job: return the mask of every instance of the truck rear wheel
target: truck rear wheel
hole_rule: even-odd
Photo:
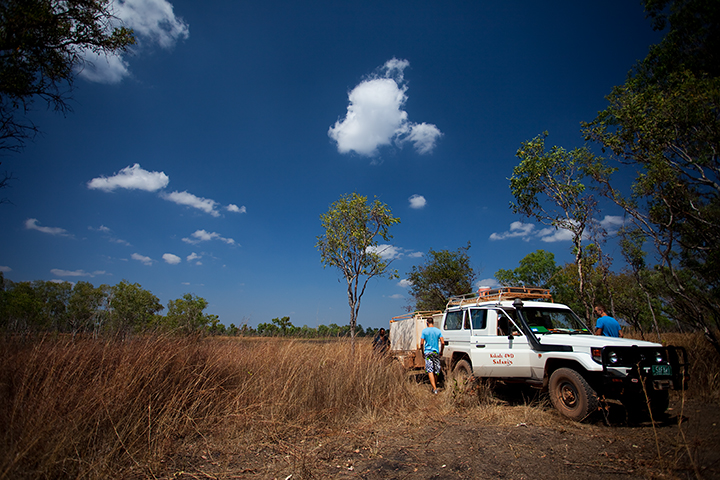
[[[569,368],[559,368],[551,375],[549,383],[549,393],[553,406],[565,416],[576,421],[582,421],[598,408],[599,401],[596,392],[578,372]]]

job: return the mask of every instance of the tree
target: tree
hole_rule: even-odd
[[[123,51],[136,42],[132,30],[122,27],[112,13],[112,0],[3,0],[0,4],[0,149],[16,151],[21,149],[27,139],[32,138],[37,131],[37,127],[25,117],[36,98],[44,101],[50,108],[64,113],[71,109],[67,103],[75,75],[84,63],[84,52],[89,51],[100,54],[111,54]]]
[[[583,240],[586,230],[593,227],[592,216],[597,210],[597,201],[582,181],[588,175],[587,165],[594,163],[594,157],[587,148],[579,148],[569,151],[554,145],[549,152],[545,152],[545,140],[547,136],[546,132],[531,140],[522,143],[516,154],[521,161],[514,169],[510,182],[511,191],[516,201],[511,203],[512,212],[534,219],[552,228],[568,231],[571,236],[579,280],[578,292],[584,306],[586,320],[589,324],[592,307],[586,298],[584,265],[585,257]]]
[[[203,313],[208,304],[204,298],[188,293],[182,296],[182,298],[168,301],[168,313],[162,320],[162,325],[172,330],[187,334],[196,333],[210,326],[214,315],[207,315]]]
[[[449,298],[456,295],[461,295],[472,291],[472,284],[476,277],[476,273],[471,266],[468,251],[471,245],[468,241],[467,247],[459,247],[456,251],[443,250],[437,251],[429,249],[424,265],[414,266],[408,274],[408,280],[411,284],[410,293],[414,300],[414,309],[411,305],[410,310],[443,310]]]
[[[106,286],[95,287],[89,282],[80,281],[74,285],[71,296],[68,301],[68,326],[74,338],[77,333],[87,330],[92,326],[98,315],[101,307],[106,299]]]
[[[530,286],[548,288],[552,288],[552,284],[553,278],[560,269],[555,263],[554,254],[543,250],[538,250],[525,256],[519,263],[519,267],[513,270],[500,269],[495,274],[495,278],[502,286]]]
[[[355,329],[361,300],[368,282],[371,278],[385,276],[389,278],[397,278],[397,272],[389,269],[390,260],[384,259],[377,238],[387,241],[393,236],[388,232],[391,226],[400,222],[398,218],[393,217],[388,206],[376,200],[369,205],[367,197],[354,193],[344,195],[330,207],[327,213],[321,215],[321,224],[325,233],[317,238],[316,248],[320,251],[323,267],[331,266],[340,270],[347,284],[347,295],[351,312],[350,317],[351,347],[354,354],[355,342]]]
[[[635,67],[624,85],[616,87],[607,98],[610,105],[591,122],[583,125],[586,138],[598,143],[610,156],[593,174],[603,193],[623,208],[633,223],[632,230],[642,235],[640,243],[653,245],[656,259],[670,292],[668,306],[679,312],[675,302],[687,309],[691,325],[702,331],[720,354],[720,341],[715,333],[720,324],[720,224],[720,65],[718,58],[720,47],[720,3],[702,0],[646,0],[646,8],[657,29],[669,28],[661,43],[652,47],[648,56]],[[625,189],[627,171],[636,173],[631,189]],[[616,180],[614,173],[619,170],[624,179]]]
[[[109,301],[109,327],[112,333],[123,336],[142,330],[156,323],[154,316],[164,308],[160,303],[158,298],[149,291],[144,289],[137,283],[131,284],[125,280],[110,288]]]

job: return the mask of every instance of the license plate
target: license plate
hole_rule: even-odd
[[[671,365],[653,365],[652,368],[652,375],[655,376],[672,376],[672,369]]]

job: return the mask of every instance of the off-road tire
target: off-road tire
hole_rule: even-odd
[[[549,383],[549,394],[553,405],[560,413],[569,418],[576,421],[582,421],[598,409],[599,401],[596,392],[578,372],[569,368],[560,368],[552,373]]]
[[[469,362],[464,359],[460,359],[455,365],[452,372],[454,378],[461,380],[468,379],[473,375],[472,368]]]

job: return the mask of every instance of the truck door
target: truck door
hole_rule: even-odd
[[[475,357],[478,363],[473,361],[474,371],[484,377],[500,377],[531,378],[532,374],[531,363],[531,357],[534,353],[531,349],[527,339],[517,325],[504,311],[497,309],[487,309],[487,328],[483,331],[484,335],[473,336]]]
[[[445,344],[445,357],[451,357],[453,352],[460,351],[467,352],[470,344],[470,336],[471,332],[469,324],[469,319],[466,317],[465,310],[459,309],[446,311],[444,322],[441,330]]]

